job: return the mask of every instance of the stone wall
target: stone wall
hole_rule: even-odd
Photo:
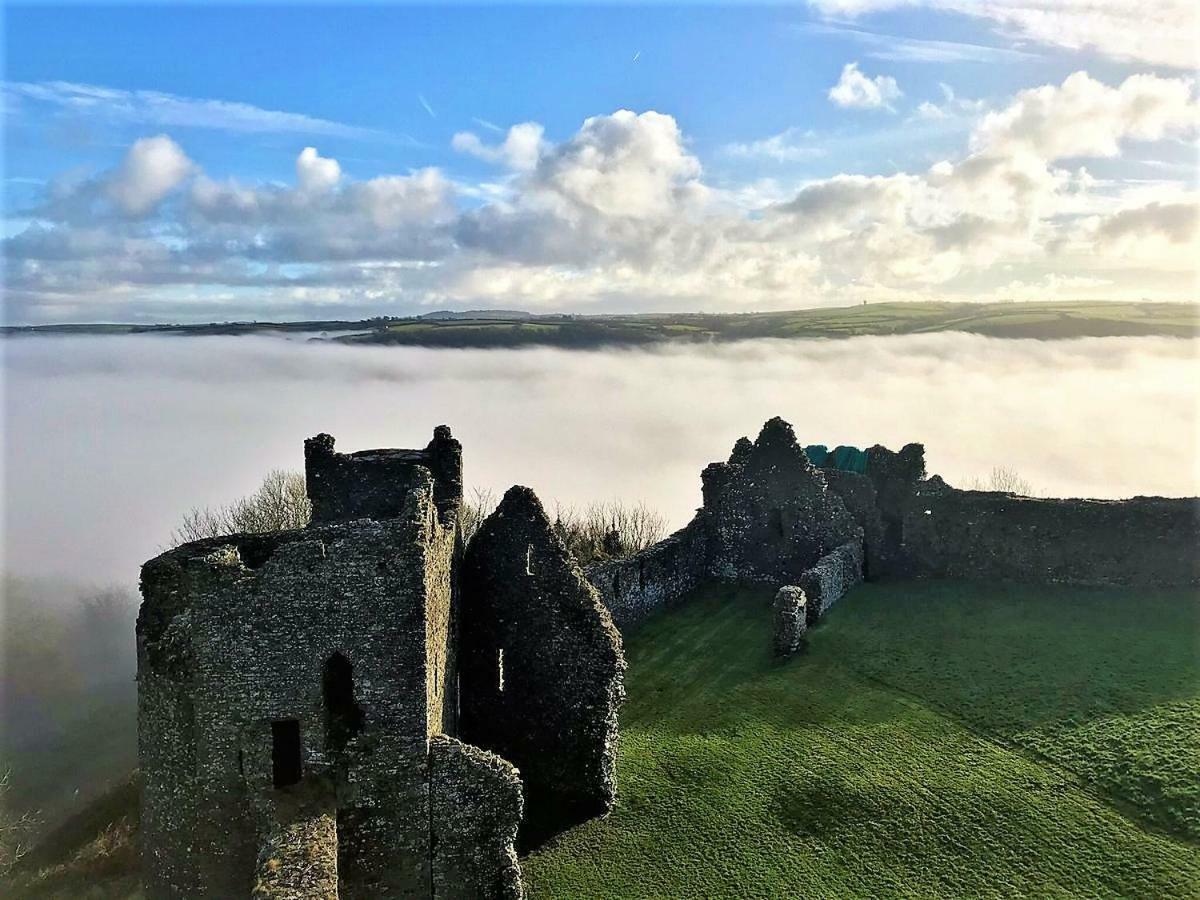
[[[687,595],[698,586],[707,568],[706,539],[701,524],[694,522],[688,526],[656,544],[630,557],[597,563],[586,568],[586,576],[596,589],[618,628],[625,629],[637,623],[656,610],[670,606]]]
[[[338,787],[339,816],[348,822],[345,845],[357,846],[352,867],[342,873],[342,897],[378,896],[381,890],[420,890],[427,885],[429,852],[426,745],[432,718],[442,721],[441,698],[430,696],[425,644],[429,571],[447,571],[455,534],[438,523],[428,471],[398,517],[258,536],[238,535],[187,544],[145,564],[142,577],[144,601],[139,618],[139,750],[144,781],[143,841],[148,896],[244,896],[250,891],[256,851],[278,819],[276,805],[287,798],[276,786],[281,723],[293,723],[299,784],[330,777]],[[338,661],[348,682],[348,714],[359,727],[332,731],[327,669]]]
[[[446,425],[436,427],[431,443],[423,450],[395,449],[365,450],[347,454],[334,451],[335,440],[330,434],[320,434],[305,441],[306,490],[313,507],[312,521],[319,524],[363,518],[386,519],[398,516],[409,491],[428,474],[433,476],[434,500],[443,523],[450,526],[456,521],[462,498],[462,448]]]
[[[807,626],[807,599],[803,590],[795,585],[788,585],[780,588],[773,601],[773,630],[772,637],[774,654],[780,657],[791,656],[800,649]]]
[[[475,900],[479,898],[521,900],[524,894],[515,846],[523,810],[521,778],[513,765],[498,756],[446,736],[435,736],[430,740],[431,820],[433,829],[432,896],[442,900]]]
[[[1028,498],[1006,493],[955,490],[936,478],[923,483],[912,499],[903,521],[904,548],[917,576],[996,579],[1033,582],[1060,582],[1087,585],[1182,586],[1200,584],[1200,501],[1194,498],[1138,497],[1122,501]]]
[[[887,541],[887,530],[879,505],[874,484],[867,475],[833,469],[824,469],[823,474],[831,490],[837,493],[859,526],[863,529],[864,577],[876,577],[886,573],[892,566],[900,540]]]
[[[620,638],[607,611],[554,530],[535,494],[526,487],[511,488],[468,545],[463,562],[460,644],[461,738],[507,759],[519,768],[524,785],[526,819],[522,826],[522,845],[529,846],[570,824],[607,812],[615,797],[617,711],[623,696],[624,661]]]
[[[810,625],[818,621],[832,605],[863,579],[863,548],[860,538],[845,543],[820,559],[814,566],[802,573],[797,583],[806,597],[806,617]]]
[[[711,464],[702,473],[704,505],[701,515],[708,540],[708,575],[713,578],[773,584],[793,583],[798,575],[829,551],[862,533],[837,494],[830,491],[820,470],[811,465],[797,441],[791,425],[776,417],[764,425],[756,441],[738,440],[728,462]]]

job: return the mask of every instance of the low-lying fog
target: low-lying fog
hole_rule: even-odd
[[[699,501],[699,472],[708,461],[724,459],[737,436],[755,433],[765,419],[779,414],[794,424],[802,443],[855,444],[925,442],[929,469],[960,485],[1001,465],[1015,470],[1043,495],[1197,494],[1197,344],[1188,340],[1145,338],[1037,342],[939,334],[594,352],[543,349],[478,351],[340,347],[267,337],[189,338],[163,336],[18,338],[5,340],[5,566],[11,573],[133,584],[141,562],[159,551],[187,508],[225,502],[251,491],[271,467],[302,468],[302,438],[328,430],[342,449],[424,446],[436,424],[447,423],[464,443],[467,485],[502,490],[515,482],[532,486],[548,505],[616,498],[645,501],[681,526]]]

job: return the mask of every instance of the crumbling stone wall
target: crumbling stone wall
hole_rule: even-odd
[[[843,544],[824,556],[813,566],[800,575],[798,584],[807,599],[806,612],[808,624],[815,624],[833,604],[843,596],[854,586],[862,582],[863,552],[861,540],[856,538]]]
[[[658,609],[668,607],[686,596],[699,585],[707,568],[706,553],[706,537],[700,523],[695,522],[648,548],[627,558],[605,561],[588,567],[585,574],[599,594],[601,601],[610,611],[614,624],[622,630],[630,627]]]
[[[780,588],[776,594],[773,604],[773,649],[776,656],[783,657],[791,656],[801,648],[807,627],[806,598],[803,589],[793,585],[787,585]]]
[[[877,577],[886,573],[891,569],[895,555],[899,541],[887,541],[887,531],[879,505],[874,483],[866,475],[835,469],[824,469],[823,474],[831,490],[837,493],[856,522],[863,529],[864,577]]]
[[[1200,500],[1193,498],[1138,497],[1121,501],[1027,498],[1008,493],[955,490],[937,477],[923,483],[912,499],[903,520],[904,550],[912,561],[913,574],[922,577],[980,578],[1033,582],[1060,582],[1086,585],[1181,586],[1200,585]]]
[[[623,698],[624,662],[620,638],[607,611],[554,530],[535,494],[526,487],[511,488],[468,545],[463,563],[460,645],[461,739],[494,752],[518,766],[524,786],[526,820],[522,827],[522,843],[527,846],[567,825],[608,811],[614,801],[618,706]]]
[[[440,568],[455,551],[454,531],[438,524],[430,475],[415,483],[400,517],[257,536],[233,536],[188,544],[153,560],[143,568],[144,603],[139,620],[139,750],[145,784],[143,825],[148,896],[245,896],[250,890],[255,852],[277,822],[276,723],[295,723],[300,782],[330,776],[339,786],[339,818],[348,812],[362,839],[350,872],[342,874],[342,897],[367,896],[421,889],[428,884],[427,747],[431,711],[426,656],[427,567]],[[336,654],[351,664],[353,705],[361,712],[361,728],[340,748],[329,746],[329,708],[323,693],[323,670]]]
[[[433,477],[434,499],[443,525],[455,524],[462,499],[462,447],[445,425],[436,428],[430,444],[423,450],[393,449],[366,450],[347,454],[335,452],[335,438],[323,433],[305,441],[306,490],[313,507],[312,522],[317,523],[348,521],[360,518],[387,519],[399,515],[406,496],[424,472]]]
[[[433,896],[442,900],[474,900],[478,898],[496,898],[500,900],[520,900],[525,896],[515,846],[523,810],[521,779],[514,765],[495,755],[445,735],[433,737],[430,742],[431,792],[431,818],[434,840],[432,875]]]
[[[334,786],[329,779],[309,780],[305,788],[282,795],[275,811],[278,818],[267,831],[259,851],[255,882],[251,895],[254,900],[338,900],[336,801]]]
[[[791,425],[776,417],[765,424],[755,442],[739,439],[728,462],[710,464],[702,474],[704,503],[702,514],[708,539],[708,575],[715,578],[778,584],[790,583],[824,554],[862,533],[837,494],[829,490],[820,470],[811,465],[796,439]]]

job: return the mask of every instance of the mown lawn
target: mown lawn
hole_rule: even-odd
[[[1197,897],[1200,893],[1198,818],[1200,687],[1196,597],[1181,593],[1002,587],[949,582],[864,585],[842,601],[810,636],[808,652],[784,664],[769,658],[769,597],[754,591],[713,588],[689,604],[647,623],[627,640],[629,698],[622,717],[619,806],[609,818],[578,828],[523,862],[533,897],[943,896],[948,897]]]

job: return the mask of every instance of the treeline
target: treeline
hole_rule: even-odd
[[[252,494],[224,505],[194,508],[185,514],[180,524],[171,534],[170,543],[175,546],[191,541],[236,533],[262,533],[305,527],[311,519],[311,505],[306,494],[303,474],[297,471],[272,470]],[[554,528],[582,567],[598,561],[631,555],[665,537],[666,522],[662,514],[642,503],[630,503],[614,500],[597,502],[582,506],[556,504],[553,508]],[[498,497],[492,490],[472,489],[465,496],[460,520],[464,541],[470,541],[484,519],[497,507]]]

